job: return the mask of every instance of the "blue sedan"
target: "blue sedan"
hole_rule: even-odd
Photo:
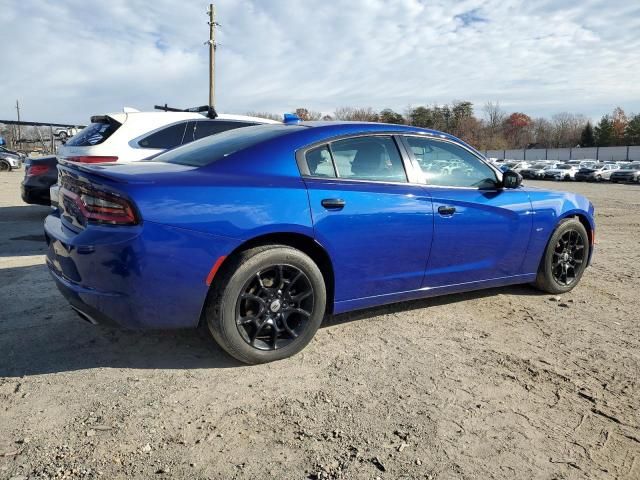
[[[73,308],[91,323],[112,322],[131,328],[179,328],[206,325],[222,348],[244,363],[260,363],[288,357],[300,351],[313,337],[325,315],[437,295],[530,282],[545,292],[564,293],[575,287],[592,257],[595,233],[593,205],[581,195],[523,187],[520,176],[513,171],[501,172],[470,146],[449,134],[407,126],[363,123],[308,122],[295,124],[261,125],[234,130],[191,143],[144,162],[94,165],[68,164],[59,165],[60,207],[46,218],[47,264],[57,285]]]

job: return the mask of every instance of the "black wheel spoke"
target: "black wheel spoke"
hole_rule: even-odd
[[[309,323],[314,307],[315,295],[310,281],[306,274],[299,268],[284,264],[276,264],[255,273],[246,283],[238,297],[236,305],[236,322],[238,330],[244,340],[253,347],[260,350],[274,350],[283,348],[300,336]]]
[[[571,285],[579,275],[583,267],[584,262],[585,246],[586,240],[580,232],[571,228],[562,234],[554,247],[551,258],[551,273],[555,280],[559,283],[566,286]]]

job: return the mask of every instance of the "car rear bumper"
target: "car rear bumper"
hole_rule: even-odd
[[[21,184],[21,197],[24,202],[30,204],[46,205],[46,206],[50,205],[49,187],[45,189],[38,187],[32,187],[27,185]]]
[[[92,323],[116,324],[128,328],[156,328],[161,329],[194,327],[198,325],[208,291],[207,276],[216,260],[234,249],[238,241],[148,222],[144,226],[126,227],[92,226],[79,233],[72,230],[63,223],[55,211],[45,219],[45,235],[47,242],[47,265],[59,289],[75,310]]]

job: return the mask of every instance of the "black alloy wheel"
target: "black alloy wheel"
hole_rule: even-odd
[[[246,250],[232,256],[214,277],[205,312],[207,326],[214,339],[227,353],[244,363],[255,364],[280,360],[296,354],[310,342],[322,323],[327,303],[327,290],[323,274],[318,266],[310,256],[298,249],[284,245],[265,245]]]
[[[276,350],[286,346],[299,337],[307,326],[313,310],[315,297],[312,285],[308,277],[299,269],[291,265],[278,264],[259,271],[246,283],[237,300],[236,307],[236,322],[240,336],[251,346],[260,350]]]
[[[561,220],[549,240],[541,261],[534,284],[539,289],[548,293],[557,294],[565,293],[573,289],[579,282],[585,270],[589,260],[590,250],[589,236],[585,227],[578,218],[568,218]]]
[[[577,272],[582,271],[582,265],[585,260],[585,250],[584,239],[577,230],[569,229],[564,232],[557,242],[554,250],[552,262],[552,273],[553,277],[560,285],[569,286],[577,279]]]

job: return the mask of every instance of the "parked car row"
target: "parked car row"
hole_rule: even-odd
[[[529,162],[521,161],[502,161],[494,159],[493,163],[504,171],[508,169],[513,170],[521,174],[523,178],[529,179],[567,181],[588,181],[599,182],[604,181],[619,182],[640,183],[640,162],[598,162],[594,160],[571,160],[566,162],[552,161],[554,160]]]

